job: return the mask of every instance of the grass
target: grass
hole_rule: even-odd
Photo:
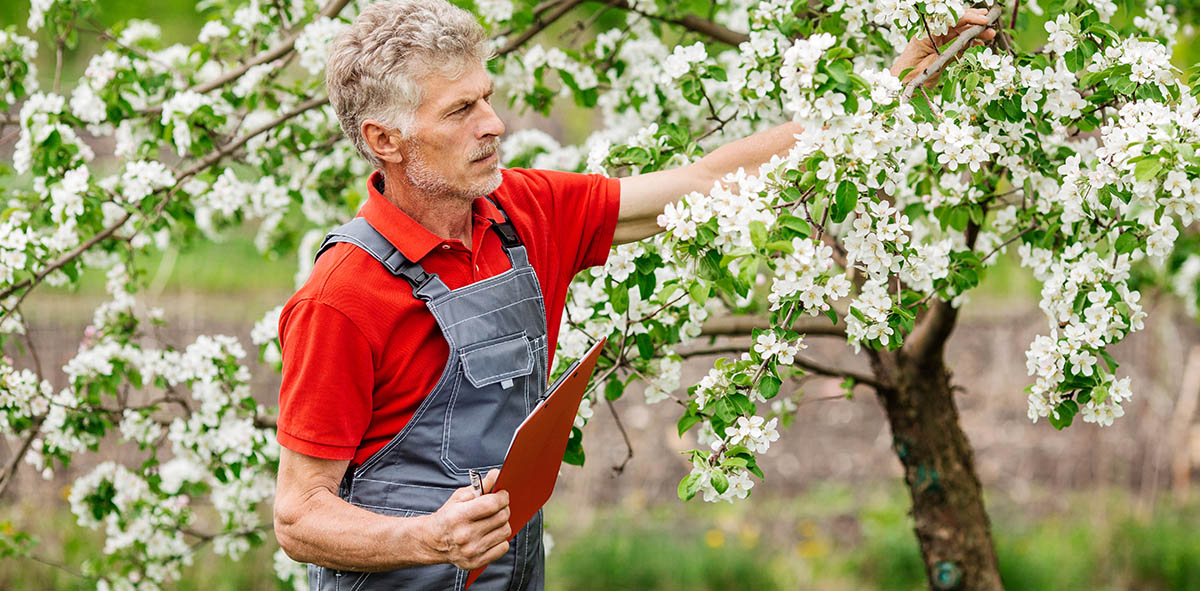
[[[546,522],[556,543],[547,563],[547,588],[573,591],[774,589],[903,591],[925,589],[924,569],[911,528],[906,494],[898,485],[878,483],[868,486],[833,484],[811,487],[790,498],[756,498],[735,505],[667,502],[644,506],[632,501],[608,507],[580,507],[559,499],[546,508]],[[1200,589],[1200,502],[1175,509],[1164,503],[1156,514],[1144,518],[1133,514],[1130,495],[1119,490],[1048,494],[1020,505],[1001,499],[991,501],[990,507],[1001,573],[1008,590],[1178,591]],[[32,504],[6,508],[0,516],[40,536],[39,555],[75,568],[86,558],[99,556],[103,541],[97,533],[79,529],[64,506],[50,511]],[[270,540],[235,563],[203,549],[174,590],[277,589],[272,577],[274,542]],[[83,578],[21,558],[0,561],[0,589],[16,591],[45,589],[82,590],[91,588]]]

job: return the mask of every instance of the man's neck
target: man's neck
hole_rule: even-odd
[[[461,241],[469,250],[472,246],[471,234],[472,226],[472,203],[463,199],[441,195],[433,195],[414,187],[403,178],[403,173],[398,171],[389,173],[385,171],[383,196],[393,205],[402,211],[432,233],[444,239]]]

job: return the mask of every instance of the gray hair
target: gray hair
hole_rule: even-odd
[[[341,128],[360,154],[377,168],[382,168],[382,163],[367,145],[361,133],[362,121],[371,117],[399,130],[404,137],[408,136],[416,111],[423,99],[420,79],[436,72],[454,79],[460,77],[470,62],[486,63],[492,54],[486,34],[472,14],[443,0],[392,0],[369,5],[331,45],[326,70],[326,85],[331,104],[340,121]]]

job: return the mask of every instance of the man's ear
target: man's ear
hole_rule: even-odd
[[[366,144],[376,155],[381,161],[397,164],[403,161],[402,151],[400,145],[401,135],[398,129],[387,127],[377,120],[368,118],[361,123],[360,131]]]

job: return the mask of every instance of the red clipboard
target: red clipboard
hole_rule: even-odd
[[[603,338],[592,346],[583,358],[577,361],[548,389],[549,394],[518,427],[511,442],[493,491],[506,490],[510,493],[510,526],[513,533],[509,542],[549,499],[552,494],[577,412],[600,353],[607,341]],[[470,586],[487,566],[472,570],[468,577],[465,588]]]

